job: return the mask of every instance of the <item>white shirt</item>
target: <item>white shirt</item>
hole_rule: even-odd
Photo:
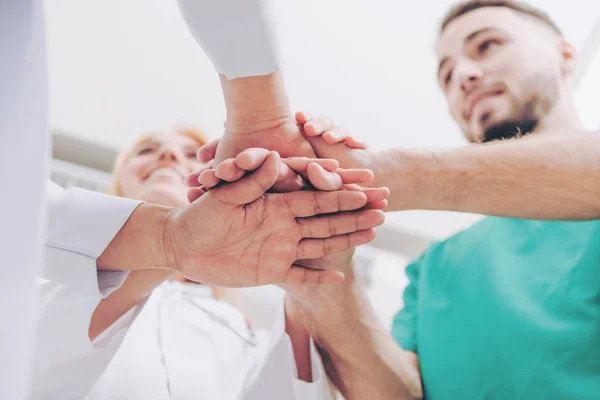
[[[154,291],[126,335],[121,346],[86,400],[112,399],[116,400],[137,399],[167,400],[171,399],[260,400],[278,399],[295,400],[328,400],[333,398],[318,354],[311,343],[313,382],[309,383],[298,380],[291,341],[285,332],[283,302],[272,329],[268,331],[251,329],[240,311],[228,303],[213,299],[210,288],[197,284],[168,281]]]

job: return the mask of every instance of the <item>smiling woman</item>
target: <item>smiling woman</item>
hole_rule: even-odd
[[[185,177],[200,168],[202,164],[196,159],[196,152],[199,147],[208,142],[208,136],[199,129],[176,128],[166,132],[147,133],[134,142],[128,149],[122,152],[116,161],[108,193],[113,195],[137,199],[169,206],[182,206],[187,204]]]

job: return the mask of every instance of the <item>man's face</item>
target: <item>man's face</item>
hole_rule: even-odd
[[[440,37],[437,48],[439,66],[438,81],[444,92],[452,116],[470,142],[488,141],[515,136],[519,130],[525,133],[532,131],[538,123],[552,108],[559,98],[561,81],[565,78],[561,62],[563,57],[561,50],[562,38],[532,18],[503,7],[484,7],[461,16],[450,23]]]

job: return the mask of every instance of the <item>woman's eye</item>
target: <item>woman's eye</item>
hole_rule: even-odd
[[[137,153],[137,155],[142,155],[150,153],[155,150],[154,149],[153,147],[143,147],[145,148],[141,148]]]

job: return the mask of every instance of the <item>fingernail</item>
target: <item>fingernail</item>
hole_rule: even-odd
[[[337,139],[338,139],[339,136],[338,133],[331,131],[328,132],[328,133],[332,138]]]
[[[309,123],[308,126],[309,124],[314,131],[318,131],[319,130],[319,126],[315,123]]]

